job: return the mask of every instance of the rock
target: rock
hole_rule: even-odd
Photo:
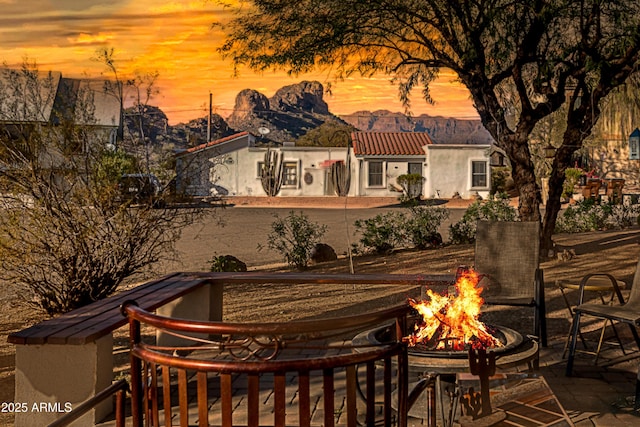
[[[557,259],[562,262],[566,262],[572,259],[576,256],[575,250],[572,248],[568,250],[563,250],[557,253]]]
[[[268,98],[258,91],[251,89],[245,89],[238,93],[236,97],[234,109],[228,120],[229,125],[239,130],[243,130],[241,124],[246,121],[256,117],[260,117],[267,114],[270,110],[270,104]]]
[[[293,141],[310,130],[318,127],[329,120],[338,120],[338,118],[329,112],[327,103],[323,100],[324,89],[321,83],[304,81],[298,84],[286,86],[278,90],[274,96],[270,99],[257,91],[248,89],[242,91],[237,95],[234,110],[228,120],[229,126],[240,131],[248,131],[258,136],[259,127],[266,127],[271,131],[266,137],[264,142],[273,142],[280,143]]]
[[[326,262],[330,261],[337,260],[337,255],[334,249],[330,245],[322,243],[317,243],[313,248],[311,252],[311,260],[316,263]]]
[[[330,115],[327,103],[323,100],[324,89],[321,83],[314,81],[312,82],[306,81],[297,84],[286,86],[278,90],[275,94],[269,101],[272,109],[277,111],[298,113],[302,112],[326,115]]]

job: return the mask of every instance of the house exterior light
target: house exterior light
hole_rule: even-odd
[[[636,128],[629,137],[629,160],[640,160],[640,129]]]

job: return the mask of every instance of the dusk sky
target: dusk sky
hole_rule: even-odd
[[[397,88],[391,85],[388,77],[356,78],[335,82],[329,72],[291,77],[281,72],[254,73],[249,70],[241,70],[239,77],[232,77],[232,63],[223,60],[216,51],[222,40],[222,34],[210,25],[215,21],[224,21],[226,12],[213,1],[201,0],[183,1],[149,0],[0,0],[0,61],[11,67],[19,67],[25,58],[36,62],[40,71],[61,71],[65,77],[109,77],[105,67],[94,60],[97,50],[104,47],[115,49],[118,72],[125,77],[137,73],[159,72],[158,88],[160,92],[149,104],[158,106],[167,114],[171,125],[205,116],[208,109],[209,93],[213,94],[213,110],[226,118],[231,112],[238,92],[247,88],[256,89],[270,98],[279,87],[305,80],[318,80],[326,86],[331,82],[333,94],[324,94],[331,112],[339,115],[364,110],[379,110],[404,111],[397,94]],[[428,105],[421,99],[419,90],[414,93],[411,112],[471,119],[478,118],[466,90],[453,81],[452,75],[443,76],[431,86],[436,105]]]

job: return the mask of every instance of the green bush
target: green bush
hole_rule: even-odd
[[[567,168],[565,171],[565,180],[563,185],[563,189],[562,198],[570,198],[574,191],[575,186],[579,181],[580,177],[585,173],[579,168]]]
[[[608,204],[596,204],[593,199],[586,199],[568,207],[562,214],[558,216],[555,229],[556,233],[573,233],[630,227],[636,224],[640,211],[640,205],[633,205],[629,206]]]
[[[407,212],[392,211],[364,220],[355,220],[356,233],[360,233],[360,247],[367,251],[377,253],[387,253],[398,247],[414,246],[419,249],[424,249],[442,244],[442,236],[437,232],[443,221],[449,217],[448,209],[428,206],[411,206]],[[361,252],[360,248],[356,248],[355,253]]]
[[[514,183],[512,178],[510,168],[506,167],[491,167],[491,194],[501,193],[506,192],[514,188]]]
[[[422,189],[424,178],[421,174],[412,173],[414,174],[405,174],[401,175],[396,178],[396,182],[400,185],[403,191],[403,194],[400,198],[400,202],[404,204],[416,204],[419,200],[422,195]]]
[[[365,220],[356,220],[354,224],[357,232],[361,233],[360,242],[363,247],[376,253],[387,253],[405,242],[404,225],[406,221],[406,217],[402,212],[391,211]]]
[[[221,255],[215,257],[210,261],[211,265],[210,267],[210,271],[215,272],[246,272],[247,270],[246,264],[235,257],[231,255]]]
[[[478,220],[499,221],[513,221],[517,220],[517,212],[515,208],[510,206],[508,196],[503,193],[495,195],[490,195],[489,199],[485,201],[476,201],[468,207],[460,221],[449,226],[450,242],[454,244],[474,243],[476,235],[476,224]]]
[[[298,269],[305,269],[310,261],[312,250],[326,231],[326,225],[321,225],[310,222],[307,216],[301,211],[298,215],[292,210],[287,217],[281,218],[276,214],[275,219],[271,226],[273,230],[269,233],[267,244],[268,248],[278,251],[283,255],[285,260],[289,265]]]
[[[404,226],[407,237],[416,248],[421,249],[442,245],[442,236],[437,232],[443,221],[449,217],[449,211],[444,208],[417,206],[410,208],[410,215],[406,220]]]

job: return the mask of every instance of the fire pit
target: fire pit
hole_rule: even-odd
[[[496,354],[496,368],[506,368],[529,362],[537,358],[539,348],[537,342],[524,337],[515,330],[502,326],[489,326],[479,321],[481,307],[484,301],[481,297],[482,287],[478,286],[479,275],[471,269],[459,269],[456,283],[443,296],[427,290],[427,299],[420,301],[410,299],[409,303],[419,315],[414,320],[415,327],[402,338],[409,346],[409,362],[410,374],[465,372],[469,370],[468,353],[469,348],[482,349]],[[394,329],[390,325],[363,332],[353,339],[353,345],[375,345],[394,340]]]
[[[469,372],[468,352],[461,350],[432,350],[418,346],[409,348],[409,375],[416,378],[426,373],[439,373],[444,374],[448,373]],[[499,332],[495,333],[506,341],[504,345],[491,350],[496,353],[496,368],[504,369],[533,361],[537,358],[539,347],[535,341],[524,337],[516,331],[505,327],[496,327]],[[354,337],[352,342],[356,346],[378,345],[390,340],[392,336],[392,324],[363,332]]]

